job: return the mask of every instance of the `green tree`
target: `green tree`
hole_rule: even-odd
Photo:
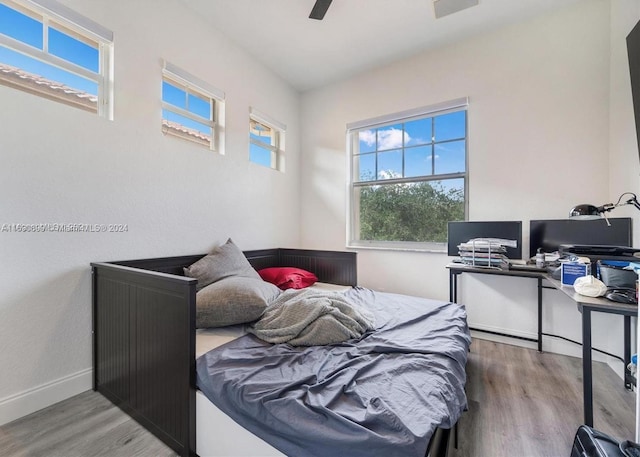
[[[360,188],[360,240],[427,242],[447,242],[447,221],[464,220],[464,193],[462,189],[444,189],[440,183],[419,182],[421,183],[410,183],[378,185]]]

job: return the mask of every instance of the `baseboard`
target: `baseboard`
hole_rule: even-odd
[[[471,331],[472,336],[476,338],[528,348],[533,349],[537,349],[537,343],[503,335],[498,335],[495,333],[500,333],[507,334],[522,338],[537,338],[537,334],[512,329],[508,329],[480,324],[470,324],[470,327],[477,329]],[[547,335],[543,335],[543,352],[553,353],[580,358],[582,357],[582,350],[581,343],[577,344]],[[623,370],[618,370],[617,365],[622,366],[622,363],[608,356],[602,354],[596,351],[592,351],[592,357],[594,361],[608,363],[614,371],[623,373]]]
[[[58,402],[66,399],[92,388],[92,382],[93,370],[90,368],[78,372],[22,392],[0,399],[0,425],[2,425],[47,407]]]
[[[525,332],[513,329],[499,327],[482,324],[470,324],[468,325],[474,330],[471,330],[472,336],[498,342],[504,342],[525,347],[537,347],[537,343],[530,341],[524,340],[521,338],[537,339],[537,334],[535,333]],[[511,334],[514,338],[507,336]]]

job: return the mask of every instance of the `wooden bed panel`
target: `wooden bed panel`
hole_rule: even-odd
[[[335,284],[357,286],[357,278],[356,252],[318,251],[291,249],[280,249],[280,266],[292,266],[314,272],[320,281]]]
[[[182,256],[174,257],[156,258],[110,262],[113,264],[146,270],[155,271],[174,275],[183,276],[183,268],[192,264],[206,255],[207,254],[198,254],[194,255]]]
[[[185,348],[189,347],[189,327],[185,321],[184,304],[184,296],[164,290],[138,287],[134,288],[135,300],[131,309],[132,324],[136,327],[131,336],[134,342],[131,346],[131,361],[135,374],[131,379],[130,405],[132,409],[148,418],[164,437],[164,442],[173,442],[174,449],[188,441],[189,430],[184,418],[188,416],[191,385],[187,382],[191,367],[190,360],[185,354]],[[175,325],[181,321],[186,325]],[[154,316],[153,320],[147,317]]]
[[[279,248],[266,250],[244,251],[245,255],[255,270],[270,267],[292,267],[301,268],[313,272],[321,282],[353,286],[357,285],[357,275],[356,252],[330,251],[321,251]]]
[[[265,268],[279,266],[279,255],[280,249],[268,249],[264,250],[260,250],[244,251],[245,256],[255,270],[259,270]]]
[[[128,376],[130,368],[129,348],[130,344],[130,318],[129,313],[130,305],[129,301],[130,287],[122,282],[107,277],[105,278],[94,276],[97,283],[93,290],[97,292],[96,301],[100,303],[109,303],[109,307],[98,307],[94,313],[94,321],[100,322],[100,331],[94,334],[96,340],[94,344],[94,385],[100,384],[101,392],[117,405],[123,404],[129,397],[129,387]]]
[[[356,252],[321,251],[294,249],[275,248],[271,249],[244,251],[245,256],[256,270],[271,267],[295,267],[314,272],[321,282],[355,286],[357,282]],[[183,276],[183,268],[187,267],[207,254],[197,254],[185,256],[131,260],[109,262],[111,264],[181,276]]]
[[[194,455],[195,446],[195,288],[196,280],[111,264],[92,264],[94,289],[94,389],[101,393],[182,456]]]

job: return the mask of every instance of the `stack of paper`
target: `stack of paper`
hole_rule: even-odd
[[[512,241],[510,240],[503,240],[491,238],[477,238],[458,245],[459,254],[463,264],[481,267],[488,267],[508,269],[508,259],[506,253],[505,241]]]

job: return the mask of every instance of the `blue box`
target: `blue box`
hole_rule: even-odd
[[[561,264],[561,283],[564,285],[569,285],[573,286],[574,283],[577,278],[589,275],[590,273],[590,264],[581,263],[577,262],[567,262]]]

